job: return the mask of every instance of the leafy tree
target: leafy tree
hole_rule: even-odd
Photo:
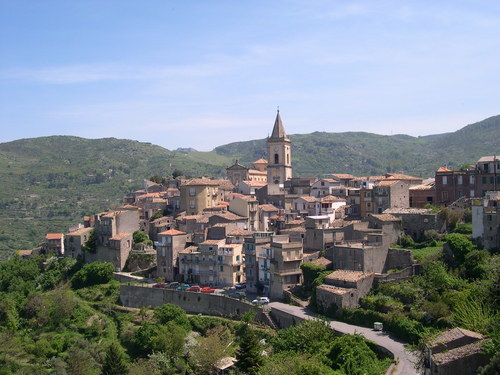
[[[328,355],[329,358],[332,362],[332,368],[342,370],[347,375],[384,374],[385,370],[383,363],[379,362],[376,355],[367,344],[365,339],[359,335],[344,335],[335,339]]]
[[[239,348],[236,355],[237,362],[237,366],[239,370],[249,375],[255,375],[259,373],[259,370],[263,363],[263,359],[260,352],[260,346],[258,338],[255,332],[247,325],[243,332]]]
[[[89,286],[100,284],[104,284],[110,282],[113,278],[114,267],[112,263],[104,262],[94,262],[87,264],[72,277],[71,281],[73,288],[77,289]]]
[[[164,216],[164,211],[162,210],[157,210],[157,212],[156,210],[150,218],[150,221],[153,221]]]
[[[160,327],[156,324],[146,321],[135,331],[134,336],[132,340],[133,343],[137,349],[141,354],[146,354],[151,353],[154,349],[154,343],[152,338],[157,336]]]
[[[144,243],[148,244],[149,245],[153,245],[153,243],[149,238],[147,234],[139,230],[138,230],[133,233],[133,241],[135,244]]]
[[[158,184],[162,184],[164,180],[163,177],[162,177],[158,175],[154,175],[150,177],[149,180],[153,182]]]
[[[122,349],[117,342],[112,342],[107,349],[105,358],[102,370],[102,375],[124,375],[128,374],[128,370]]]
[[[483,367],[479,368],[478,372],[476,373],[479,375],[496,375],[500,374],[500,352],[497,352],[490,361],[490,363]]]
[[[178,177],[185,175],[183,174],[185,173],[178,169],[176,169],[172,172],[172,176],[175,180]]]
[[[452,253],[454,257],[460,264],[464,261],[467,254],[474,249],[474,246],[470,240],[464,235],[456,233],[452,233],[445,236],[445,240],[447,245]]]
[[[272,345],[275,352],[283,352],[290,351],[302,353],[307,353],[313,355],[319,355],[326,354],[329,349],[329,344],[334,338],[334,334],[327,321],[318,319],[304,321],[298,325],[290,327],[286,329],[278,331],[277,335],[272,340]]]
[[[97,234],[94,228],[90,233],[89,236],[82,249],[83,249],[84,252],[95,254],[97,250]]]
[[[307,263],[303,263],[300,267],[302,271],[304,278],[304,286],[307,288],[311,288],[314,281],[319,275],[322,272],[326,270],[326,266],[325,265],[317,264],[313,262],[305,262]]]
[[[207,331],[207,336],[202,336],[198,338],[195,346],[190,350],[191,360],[196,370],[196,374],[205,375],[212,374],[214,366],[223,358],[230,354],[230,342],[231,336],[225,326],[219,326]]]
[[[171,361],[181,357],[185,341],[187,330],[171,321],[164,325],[159,327],[154,336],[150,338],[154,352],[163,352]]]
[[[187,331],[191,330],[191,326],[187,315],[185,311],[181,308],[175,305],[171,304],[165,304],[154,309],[154,318],[158,323],[162,324],[166,324],[171,321],[178,325],[182,327]]]

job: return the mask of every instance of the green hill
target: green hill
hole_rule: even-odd
[[[396,135],[388,136],[359,132],[332,133],[320,132],[305,134],[291,135],[293,168],[295,176],[316,176],[328,173],[350,173],[356,175],[379,174],[389,172],[399,172],[424,177],[432,177],[436,169],[445,164],[452,168],[458,168],[463,164],[476,162],[481,156],[499,153],[500,125],[500,116],[495,116],[467,126],[457,132],[420,137],[413,137],[405,135]],[[265,148],[265,139],[244,142],[237,142],[215,148],[216,153],[231,159],[237,159],[246,164],[264,156]],[[202,160],[198,152],[198,159]]]
[[[178,169],[189,175],[223,175],[225,171],[222,167],[201,161],[194,160],[189,154],[167,150],[159,146],[135,141],[110,138],[93,140],[67,136],[54,136],[21,140],[0,144],[0,178],[2,185],[0,192],[0,250],[8,250],[29,248],[37,244],[46,232],[55,231],[66,231],[69,225],[80,221],[82,216],[118,206],[126,193],[141,187],[142,180],[156,174],[166,176]]]
[[[206,175],[223,176],[226,168],[236,159],[246,164],[265,156],[265,139],[221,145],[208,153],[183,149],[172,151],[147,143],[112,138],[100,139],[89,139],[67,136],[55,136],[20,140],[0,144],[0,234],[0,251],[30,248],[36,245],[47,232],[66,230],[68,226],[80,221],[82,216],[118,206],[125,194],[140,187],[142,180],[156,174],[167,177],[177,168],[187,175],[196,176]],[[424,177],[432,176],[438,167],[445,164],[452,168],[457,168],[466,163],[474,163],[481,155],[499,154],[500,116],[496,116],[465,127],[457,132],[420,137],[401,135],[385,136],[359,132],[334,133],[316,132],[309,134],[291,135],[294,176],[318,176],[328,173],[350,173],[356,175],[378,174],[393,171]]]

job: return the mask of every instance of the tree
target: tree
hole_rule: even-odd
[[[195,346],[191,350],[191,360],[196,369],[196,374],[205,375],[212,374],[215,365],[223,358],[229,355],[230,339],[231,336],[226,327],[222,326],[217,326],[207,331],[207,335],[199,337]]]
[[[457,233],[453,233],[445,236],[445,240],[448,247],[452,253],[456,261],[460,264],[464,262],[466,255],[474,249],[474,245],[465,235]]]
[[[298,354],[291,352],[282,352],[274,355],[266,361],[263,367],[259,371],[259,375],[340,375],[341,373],[337,372],[322,362],[319,358],[306,354]]]
[[[110,282],[113,278],[114,267],[113,264],[106,262],[93,262],[88,264],[87,264],[75,274],[71,280],[72,286],[77,289],[89,286],[106,283]]]
[[[124,375],[128,373],[128,369],[127,367],[122,349],[117,342],[112,342],[107,349],[105,358],[102,370],[102,375]]]
[[[181,171],[182,170],[176,169],[172,172],[172,176],[175,180],[178,177],[182,176],[185,174]]]
[[[158,184],[162,184],[164,180],[163,177],[162,177],[158,175],[154,175],[150,177],[149,180],[153,182]]]
[[[311,288],[314,281],[319,275],[322,272],[326,270],[326,266],[325,265],[317,264],[313,262],[305,262],[307,263],[303,263],[300,267],[302,271],[304,278],[304,286],[307,288]]]
[[[83,251],[85,252],[89,252],[90,253],[95,254],[97,249],[97,234],[94,228],[90,233],[88,238],[83,247]]]
[[[185,341],[186,333],[187,333],[185,329],[171,321],[165,325],[159,327],[155,335],[156,336],[151,337],[152,346],[154,351],[163,353],[172,361],[176,360],[177,358],[181,357]]]
[[[133,241],[135,244],[144,243],[148,244],[149,245],[153,245],[153,243],[149,238],[147,234],[139,230],[138,230],[133,233]]]
[[[242,335],[240,346],[238,350],[236,355],[237,361],[237,366],[239,370],[249,375],[255,375],[259,373],[259,369],[263,363],[263,359],[260,352],[260,345],[256,333],[247,325],[246,325]]]
[[[166,324],[171,321],[182,327],[187,331],[191,331],[191,326],[187,315],[185,311],[181,308],[175,305],[169,304],[165,304],[154,309],[154,318],[158,323],[162,324]]]

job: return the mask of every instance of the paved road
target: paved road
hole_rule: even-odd
[[[419,360],[413,353],[406,350],[406,344],[384,332],[376,331],[369,328],[357,326],[337,321],[331,321],[330,326],[336,331],[347,334],[352,334],[356,333],[361,334],[367,339],[374,342],[392,352],[395,360],[399,360],[396,369],[391,373],[394,375],[420,375],[422,372],[416,370],[414,365]],[[314,318],[315,314],[302,307],[293,306],[278,302],[271,302],[268,306],[272,309],[276,309],[293,315],[299,318],[308,319]]]

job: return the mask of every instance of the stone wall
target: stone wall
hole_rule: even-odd
[[[375,275],[374,286],[376,286],[382,282],[394,282],[406,280],[410,279],[413,276],[419,274],[419,265],[413,265],[402,270],[397,272],[381,274]]]
[[[123,306],[137,308],[148,306],[155,307],[160,306],[166,303],[170,303],[179,306],[187,312],[193,314],[199,314],[230,317],[240,317],[247,311],[252,310],[256,312],[256,319],[261,321],[262,309],[247,302],[241,301],[222,295],[179,291],[172,289],[156,288],[134,285],[120,285],[120,298]]]
[[[412,254],[411,250],[401,249],[389,248],[383,272],[386,272],[391,269],[406,267],[411,266],[413,262],[412,258]]]

